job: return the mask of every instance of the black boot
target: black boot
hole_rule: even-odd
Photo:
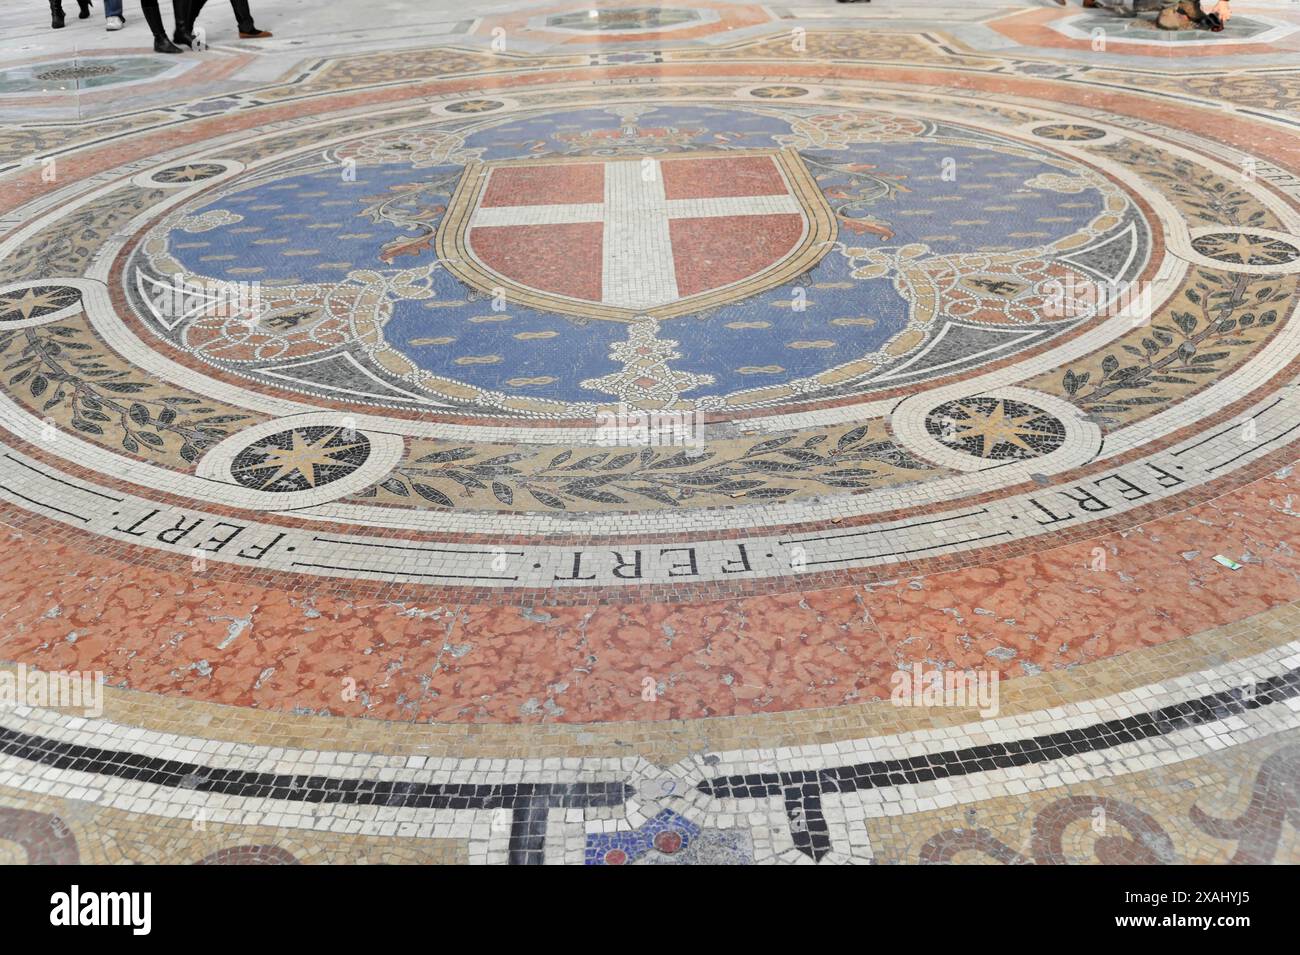
[[[175,28],[172,32],[172,42],[183,47],[194,49],[194,17],[198,15],[198,10],[191,10],[192,0],[172,0],[172,18],[175,23]]]
[[[144,17],[149,26],[154,38],[154,52],[161,53],[178,54],[183,52],[182,48],[176,45],[169,40],[164,27],[157,0],[141,0],[141,6]]]
[[[172,0],[172,5],[174,24],[172,39],[175,44],[194,50],[194,17],[190,14],[198,11],[191,11],[192,0]]]
[[[80,10],[79,19],[85,19],[89,18],[92,4],[91,0],[77,0]]]
[[[52,29],[59,29],[65,27],[65,15],[61,5],[61,0],[50,0],[50,6],[52,18]]]

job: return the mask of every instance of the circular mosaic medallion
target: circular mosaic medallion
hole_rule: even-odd
[[[1050,453],[1061,446],[1066,436],[1064,427],[1056,417],[1028,403],[1003,399],[976,397],[947,402],[935,408],[926,419],[925,425],[930,434],[947,447],[981,458],[998,461],[1030,459]]]
[[[193,408],[171,403],[166,423],[180,431],[194,445],[195,473],[208,483],[217,500],[261,510],[311,507],[343,498],[384,479],[404,453],[402,438],[370,427],[374,422],[334,413],[315,413],[253,421],[247,416],[216,415],[211,405]]]
[[[41,324],[80,310],[82,290],[71,286],[49,283],[35,283],[11,288],[6,291],[0,291],[0,327],[16,327]]]
[[[557,616],[592,601],[790,598],[826,587],[866,586],[1049,551],[1234,487],[1286,449],[1294,422],[1286,390],[1300,347],[1289,330],[1299,274],[1294,201],[1275,186],[1269,139],[1258,139],[1254,178],[1241,177],[1244,158],[1183,131],[1085,114],[1040,77],[1003,76],[961,97],[943,88],[823,81],[803,59],[754,78],[702,61],[679,80],[595,86],[572,71],[605,71],[585,51],[561,73],[495,57],[491,90],[438,81],[413,93],[398,79],[336,102],[326,93],[300,119],[238,109],[238,131],[161,154],[146,173],[105,153],[97,182],[31,199],[0,249],[0,401],[14,441],[0,468],[9,505],[158,561],[189,561],[204,544],[205,574],[329,579],[331,587],[398,597],[410,607],[505,605],[524,637],[493,652],[525,669],[537,621],[516,611],[542,594]],[[614,662],[577,656],[568,669],[604,673],[609,713],[631,696],[677,693],[665,668],[631,690],[608,691]],[[509,710],[484,704],[494,720],[565,710],[565,700],[535,687]],[[753,709],[765,698],[740,668],[709,676]],[[876,643],[845,643],[854,673],[876,673]],[[626,62],[628,78],[663,78],[663,64]],[[812,692],[822,703],[840,699],[857,677]],[[43,277],[54,254],[69,277]]]
[[[791,99],[807,96],[810,92],[808,88],[793,86],[766,86],[753,88],[749,93],[754,97],[766,99]]]
[[[362,53],[329,36],[187,60],[203,81],[124,102],[28,103],[20,137],[74,158],[77,176],[11,162],[0,190],[0,573],[6,670],[84,675],[105,691],[101,713],[4,706],[0,729],[21,744],[33,814],[17,816],[8,772],[0,838],[65,860],[164,849],[189,861],[260,858],[282,843],[302,860],[585,862],[627,865],[764,861],[1080,861],[1094,843],[1101,861],[1285,860],[1292,844],[1229,837],[1299,764],[1281,734],[1294,732],[1300,421],[1300,206],[1289,123],[1299,101],[1293,77],[1260,48],[1245,68],[1219,55],[1131,60],[1046,32],[1043,10],[979,10],[980,29],[847,28],[847,15],[729,3],[687,8],[542,8],[472,17],[395,50],[390,29]],[[30,77],[0,70],[0,95],[30,95]],[[235,83],[242,62],[263,64],[275,78]],[[99,783],[128,750],[135,778]],[[1171,780],[1222,783],[1196,801]],[[1086,824],[1102,807],[1115,829],[1099,840]],[[61,767],[68,746],[87,753],[87,773]],[[1032,39],[1009,50],[1001,25]]]
[[[1068,142],[1085,142],[1103,139],[1107,135],[1105,130],[1096,127],[1070,123],[1040,125],[1034,129],[1034,134],[1042,138]]]
[[[318,426],[282,431],[257,440],[238,454],[231,465],[231,472],[238,484],[255,490],[274,493],[309,490],[326,485],[352,474],[366,462],[370,454],[370,442],[364,435],[339,427]]]
[[[1239,232],[1224,231],[1199,234],[1191,240],[1191,247],[1203,256],[1221,262],[1254,266],[1273,266],[1288,265],[1300,259],[1300,242],[1289,242],[1282,239]]]
[[[353,139],[329,151],[344,177],[313,153],[260,164],[173,208],[135,247],[124,292],[155,330],[181,351],[263,385],[391,407],[454,408],[489,416],[583,418],[622,406],[679,412],[729,412],[867,395],[1004,359],[1096,320],[1102,303],[1052,310],[1053,290],[1064,284],[1131,286],[1149,262],[1154,225],[1140,203],[1093,163],[1034,144],[909,111],[804,105],[665,104],[587,105],[547,113],[485,100],[453,103],[431,120]],[[204,287],[255,286],[261,317],[256,324],[199,309],[175,321],[151,300],[177,276]],[[950,204],[979,188],[983,199],[968,217],[946,217]],[[775,101],[808,91],[804,86],[765,87]],[[602,224],[627,212],[626,236]],[[1023,216],[1033,207],[1035,228],[1023,229]],[[1009,162],[1018,185],[1006,189]]]
[[[153,173],[152,178],[154,182],[166,185],[189,185],[207,180],[222,174],[227,171],[227,166],[223,164],[196,162],[159,170]]]
[[[499,100],[475,99],[449,104],[444,107],[447,112],[461,114],[473,114],[491,112],[501,108],[505,104]]]

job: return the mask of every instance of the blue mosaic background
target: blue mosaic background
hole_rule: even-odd
[[[1074,195],[1026,188],[1026,180],[1063,169],[1043,160],[1020,157],[980,142],[940,143],[926,137],[916,141],[868,143],[842,150],[806,151],[805,159],[835,208],[861,178],[823,165],[868,167],[902,188],[871,203],[867,211],[896,234],[890,241],[840,230],[846,245],[886,248],[924,241],[935,254],[1026,248],[1045,244],[1078,231],[1102,210],[1103,198],[1092,188]],[[433,249],[386,264],[378,256],[383,244],[406,233],[387,223],[377,225],[359,213],[392,188],[456,173],[456,167],[414,169],[405,163],[358,167],[356,182],[342,182],[336,165],[261,182],[192,210],[227,209],[242,216],[244,221],[197,234],[173,233],[172,253],[190,272],[215,278],[272,283],[333,283],[355,268],[394,271],[431,262]],[[878,350],[907,324],[907,303],[895,292],[890,278],[854,281],[846,258],[833,251],[797,283],[807,289],[807,310],[792,310],[790,288],[775,289],[705,314],[666,321],[660,335],[681,342],[676,369],[712,375],[716,381],[687,395],[722,394],[809,376]],[[605,321],[580,321],[511,304],[505,313],[493,313],[487,301],[467,301],[467,289],[442,269],[433,272],[434,301],[397,301],[385,333],[390,343],[425,369],[486,389],[569,402],[608,399],[579,383],[617,371],[609,346],[627,338],[624,325]],[[466,146],[483,148],[484,160],[580,154],[589,147],[573,139],[596,130],[616,130],[626,124],[612,109],[584,109],[515,119],[471,134]],[[684,149],[781,147],[774,137],[791,131],[786,119],[737,108],[677,107],[647,109],[636,116],[638,126],[695,130]],[[939,174],[947,157],[956,162],[956,180],[947,181]],[[457,364],[456,358],[496,357],[495,363]],[[871,319],[871,324],[834,324],[835,319]],[[453,337],[450,344],[419,344],[423,339]],[[517,378],[542,379],[525,387],[508,383]],[[811,341],[820,347],[791,347]]]

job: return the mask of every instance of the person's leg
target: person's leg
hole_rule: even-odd
[[[149,26],[154,38],[154,51],[162,53],[179,53],[183,50],[169,39],[163,23],[157,0],[140,0],[144,17]]]
[[[50,0],[50,6],[52,21],[52,28],[59,29],[65,27],[65,15],[61,4],[61,0]]]
[[[187,9],[186,30],[187,34],[192,35],[194,31],[196,21],[206,1],[207,0],[188,0]]]
[[[266,31],[259,30],[255,25],[248,0],[231,0],[231,4],[234,11],[240,35],[244,38],[268,38],[272,35]]]
[[[123,0],[105,0],[104,6],[106,18],[113,17],[123,17]]]
[[[158,6],[158,0],[140,0],[143,15],[155,39],[166,38],[166,33]]]
[[[172,0],[174,24],[173,39],[175,43],[183,45],[192,46],[192,24],[190,4],[189,0]]]
[[[91,0],[77,0],[79,8],[79,19],[85,19],[89,18],[92,4]]]

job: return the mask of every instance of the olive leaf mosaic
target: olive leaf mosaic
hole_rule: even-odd
[[[695,446],[592,448],[585,449],[526,446],[510,449],[455,444],[412,456],[386,479],[360,496],[406,505],[451,508],[483,506],[521,510],[562,510],[674,508],[782,500],[821,494],[860,491],[904,483],[932,474],[935,468],[903,450],[885,435],[883,423],[878,421],[833,433],[799,434]]]

